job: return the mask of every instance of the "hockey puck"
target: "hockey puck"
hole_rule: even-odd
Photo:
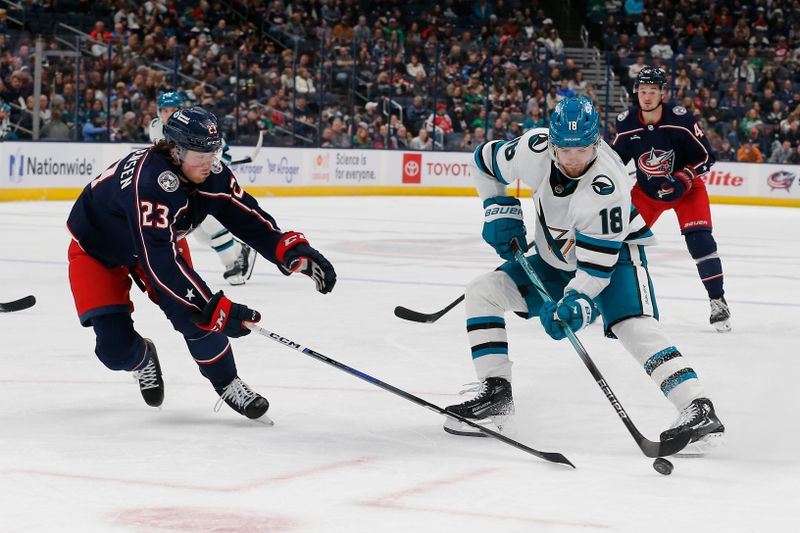
[[[656,458],[653,463],[653,468],[659,473],[666,476],[671,474],[674,468],[673,464],[669,461],[663,458]]]

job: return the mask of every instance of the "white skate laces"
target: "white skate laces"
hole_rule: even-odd
[[[214,412],[218,412],[223,404],[228,401],[238,406],[239,408],[244,409],[251,401],[257,397],[257,394],[251,390],[247,384],[237,377],[228,385],[224,388],[219,398],[214,407]]]
[[[151,356],[148,364],[143,369],[136,371],[132,371],[135,378],[139,383],[141,391],[159,387],[157,370],[154,359]]]

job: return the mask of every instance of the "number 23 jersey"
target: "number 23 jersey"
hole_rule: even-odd
[[[473,174],[481,199],[508,195],[506,187],[518,179],[532,188],[535,211],[534,241],[538,254],[552,267],[566,271],[576,271],[576,275],[567,287],[595,298],[608,284],[617,262],[619,251],[623,243],[652,244],[654,240],[652,232],[632,205],[630,193],[633,184],[620,158],[602,139],[598,145],[596,159],[578,179],[569,179],[555,166],[548,149],[548,129],[538,127],[511,141],[490,141],[479,146],[475,152]]]

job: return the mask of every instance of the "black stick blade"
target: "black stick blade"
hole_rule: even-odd
[[[644,438],[638,443],[643,453],[650,458],[655,458],[673,455],[684,449],[689,443],[692,437],[691,432],[684,432],[672,438],[658,442],[654,442]]]
[[[0,312],[12,312],[19,311],[30,308],[35,305],[36,301],[35,297],[32,294],[21,299],[5,303],[0,303]]]
[[[445,308],[437,312],[429,314],[418,312],[402,306],[395,307],[394,314],[399,318],[410,321],[422,323],[431,323],[435,322],[463,301],[465,297],[463,294],[461,296],[452,302]]]

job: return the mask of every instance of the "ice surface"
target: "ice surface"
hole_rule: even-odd
[[[670,212],[654,228],[661,244],[648,252],[664,326],[702,378],[728,430],[726,447],[703,459],[674,459],[675,473],[663,478],[640,452],[568,343],[549,340],[537,322],[508,317],[520,441],[540,450],[563,452],[578,469],[549,464],[492,439],[458,438],[442,432],[440,416],[256,334],[233,342],[240,376],[271,401],[272,428],[249,422],[230,410],[212,411],[217,395],[197,371],[182,340],[155,306],[135,292],[137,329],[157,343],[166,382],[166,398],[162,411],[145,406],[129,374],[107,371],[93,356],[93,331],[78,326],[67,281],[65,219],[70,203],[0,203],[0,301],[36,294],[38,306],[28,311],[0,315],[0,379],[4,391],[0,415],[0,531],[139,531],[470,532],[474,531],[783,532],[800,530],[800,471],[796,440],[800,435],[800,396],[797,391],[800,350],[800,210],[760,207],[714,206],[715,230],[725,269],[727,296],[733,315],[733,333],[717,334],[708,324],[708,301]],[[432,325],[403,322],[392,315],[396,304],[427,312],[438,310],[460,294],[468,281],[500,263],[480,238],[482,212],[475,198],[261,198],[283,228],[301,230],[335,264],[340,278],[334,293],[322,297],[302,275],[286,278],[262,257],[249,284],[227,287],[213,252],[191,243],[198,270],[212,286],[261,311],[267,328],[441,406],[463,400],[456,393],[474,378],[463,321],[463,305]],[[627,353],[594,326],[582,335],[587,349],[642,432],[653,440],[673,420],[676,412]]]

